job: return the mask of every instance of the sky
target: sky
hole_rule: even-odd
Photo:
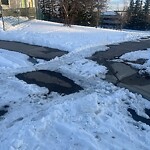
[[[127,2],[130,0],[109,0],[108,6],[109,6],[108,10],[122,10],[124,6],[124,2],[126,1]]]

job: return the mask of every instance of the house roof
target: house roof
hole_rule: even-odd
[[[118,13],[114,11],[107,11],[102,13],[104,14],[102,15],[106,15],[107,17],[107,15],[110,16],[114,16],[118,15]]]

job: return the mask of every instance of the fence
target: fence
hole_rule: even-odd
[[[37,18],[36,17],[36,9],[32,7],[33,8],[12,8],[2,9],[0,17],[4,18],[2,19],[3,21],[3,27],[4,25],[3,29],[6,30],[7,30],[13,26],[15,26],[29,20]]]

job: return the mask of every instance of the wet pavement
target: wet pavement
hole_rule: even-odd
[[[33,45],[31,45],[23,43],[11,41],[4,41],[0,40],[0,48],[8,50],[13,51],[19,52],[27,55],[31,57],[32,60],[32,56],[33,57],[41,59],[48,60],[48,61],[55,58],[56,56],[59,57],[63,55],[68,53],[69,52],[59,50],[57,49],[45,47]]]
[[[75,81],[73,81],[59,73],[53,71],[49,71],[41,70],[40,71],[36,71],[30,72],[25,73],[16,75],[17,78],[24,81],[29,84],[35,84],[41,87],[46,87],[49,91],[50,94],[52,91],[57,92],[61,94],[69,94],[77,92],[81,90],[83,90],[83,88],[78,85],[73,82]]]
[[[150,48],[150,40],[149,38],[145,39],[141,39],[141,40],[137,42],[127,42],[121,43],[117,45],[108,45],[108,47],[109,47],[107,51],[97,52],[92,56],[89,58],[94,61],[95,61],[101,65],[102,65],[106,66],[108,70],[109,70],[107,75],[106,76],[106,80],[113,83],[118,86],[126,88],[135,93],[139,93],[140,94],[145,98],[149,100],[150,100],[150,78],[139,75],[138,70],[137,70],[126,64],[125,63],[109,61],[117,58],[118,58],[122,55],[129,52],[134,51],[141,50],[145,50],[148,48]]]

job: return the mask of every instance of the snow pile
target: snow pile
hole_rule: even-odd
[[[107,150],[116,149],[127,149],[140,150],[149,149],[150,127],[146,124],[134,121],[127,109],[132,107],[139,115],[148,119],[149,117],[144,111],[145,108],[150,108],[150,103],[139,95],[130,93],[128,90],[118,88],[98,78],[93,78],[94,74],[99,74],[98,68],[97,64],[94,63],[85,59],[78,60],[79,58],[74,59],[74,63],[68,64],[69,57],[67,60],[67,54],[63,60],[63,63],[58,62],[63,58],[59,58],[52,60],[54,66],[50,62],[43,61],[41,64],[46,68],[55,66],[59,71],[68,74],[70,78],[74,79],[73,72],[75,70],[76,79],[85,78],[86,84],[82,82],[82,86],[86,88],[78,93],[62,96],[57,93],[52,93],[48,94],[48,89],[39,87],[36,85],[31,85],[17,79],[9,71],[12,66],[13,72],[18,72],[18,69],[22,71],[34,70],[38,65],[32,65],[28,60],[28,56],[14,52],[10,52],[6,50],[1,50],[1,56],[5,61],[1,59],[2,66],[6,69],[5,73],[1,72],[0,77],[0,110],[7,110],[8,112],[6,115],[0,116],[0,126],[1,130],[0,135],[0,149],[6,150],[27,149],[33,150],[38,149],[43,150],[55,149],[59,150],[64,149],[87,150],[85,149],[99,150],[103,149]],[[98,66],[102,74],[106,74],[106,68],[102,66]]]
[[[0,31],[0,39],[13,40],[54,47],[70,51],[72,52],[59,58],[58,57],[50,61],[37,61],[37,64],[33,64],[29,61],[28,56],[14,52],[10,52],[6,50],[0,49],[0,120],[0,150],[50,150],[88,150],[118,150],[122,149],[143,150],[149,150],[150,140],[150,126],[142,122],[136,122],[128,111],[128,108],[132,108],[140,116],[149,120],[150,116],[145,112],[145,108],[150,109],[150,102],[145,99],[143,99],[141,95],[134,94],[125,89],[117,87],[99,78],[103,78],[108,69],[84,58],[95,51],[95,46],[101,50],[106,50],[106,47],[101,45],[116,43],[123,40],[135,39],[146,34],[131,33],[118,31],[89,28],[73,26],[72,28],[65,27],[60,24],[38,21],[34,20],[15,27],[6,32]],[[16,78],[14,74],[25,72],[39,70],[41,69],[46,70],[57,71],[65,75],[76,82],[85,89],[82,91],[68,95],[63,96],[55,92],[49,93],[48,89],[36,85],[28,84]]]
[[[16,52],[10,51],[4,49],[0,49],[0,71],[1,75],[3,73],[7,74],[21,72],[28,70],[28,71],[33,69],[34,64],[28,60],[30,60],[29,56],[27,56],[27,55]],[[36,59],[36,60],[38,64],[39,65],[45,62],[44,60]]]
[[[5,32],[1,32],[0,35],[0,39],[14,41],[18,41],[26,43],[44,46],[53,48],[57,48],[61,50],[65,50],[70,52],[73,51],[77,50],[79,51],[91,48],[99,48],[103,45],[111,44],[130,40],[134,40],[147,35],[147,33],[128,32],[126,31],[119,31],[97,28],[88,27],[74,26],[70,27],[72,28],[66,27],[65,27],[61,24],[49,22],[34,20],[20,24],[12,29]]]
[[[133,52],[127,53],[121,56],[120,59],[124,60],[122,61],[127,61],[128,63],[129,64],[136,68],[140,70],[140,73],[148,73],[150,76],[150,49],[146,49],[148,50],[141,50]],[[146,61],[142,64],[134,63],[132,63],[132,61],[136,61],[140,59],[143,59],[144,62],[144,60]],[[129,61],[131,62],[128,62]]]
[[[68,64],[64,65],[59,68],[59,70],[65,74],[67,72],[69,72],[75,76],[80,76],[86,79],[95,77],[104,78],[105,78],[105,74],[107,73],[107,68],[105,66],[99,65],[96,63],[90,60],[84,59],[80,60],[78,60]]]
[[[3,90],[5,94],[1,92],[3,102],[1,102],[1,106],[9,103],[11,107],[5,119],[1,119],[1,123],[0,142],[1,140],[0,149],[6,150],[10,149],[14,150],[18,149],[25,150],[29,149],[32,150],[38,149],[43,150],[55,149],[59,150],[64,149],[87,150],[85,149],[97,150],[106,149],[104,150],[119,149],[127,149],[140,150],[149,149],[150,127],[142,123],[138,123],[133,120],[127,111],[128,107],[134,108],[140,116],[147,116],[143,111],[144,108],[150,108],[150,103],[139,96],[128,92],[127,90],[122,89],[118,89],[115,87],[102,81],[99,85],[92,87],[89,87],[89,91],[85,91],[63,97],[50,95],[47,99],[43,99],[40,90],[25,84],[17,80],[12,83],[10,79],[4,85],[0,85],[1,90],[5,86],[15,87],[11,85],[15,84],[17,89],[16,95],[12,94],[10,99],[10,94],[14,92],[15,88],[11,88],[11,90]],[[95,91],[92,91],[93,87]],[[29,92],[31,96],[28,96]]]
[[[33,63],[31,63],[26,60],[29,58],[27,55],[21,54],[17,52],[10,51],[2,49],[0,49],[0,68],[5,67],[7,67],[11,69],[25,67],[30,65]]]
[[[140,50],[133,52],[127,53],[121,56],[120,58],[124,60],[133,61],[135,61],[139,59],[146,59],[146,60],[150,58],[150,49],[146,49],[148,50]]]

